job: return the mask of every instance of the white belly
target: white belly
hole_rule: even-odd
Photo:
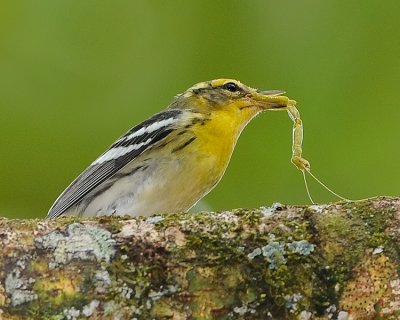
[[[219,161],[211,156],[198,158],[198,154],[178,160],[166,157],[158,161],[150,160],[146,161],[146,167],[132,174],[119,179],[110,187],[89,203],[87,207],[83,208],[83,216],[106,215],[127,215],[136,216],[141,215],[148,216],[157,213],[187,211],[200,199],[211,190],[220,179],[225,169],[221,170],[217,170],[216,165]],[[124,171],[132,170],[128,166]]]

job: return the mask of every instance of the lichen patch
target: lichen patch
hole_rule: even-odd
[[[68,226],[66,231],[62,232],[57,230],[43,236],[36,238],[36,245],[38,249],[50,250],[53,252],[52,259],[49,266],[51,268],[57,267],[61,264],[66,264],[74,259],[87,260],[93,260],[110,262],[115,253],[115,241],[109,231],[98,227],[84,225],[79,223],[73,223]]]
[[[36,293],[32,291],[32,287],[34,282],[35,282],[33,278],[28,278],[24,272],[26,265],[31,258],[27,256],[25,256],[20,259],[16,263],[14,268],[6,275],[5,282],[5,291],[11,300],[11,305],[14,307],[37,299],[38,297]]]

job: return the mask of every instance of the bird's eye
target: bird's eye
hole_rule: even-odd
[[[225,83],[223,86],[224,89],[229,91],[232,92],[236,92],[240,89],[238,87],[235,83],[231,82],[227,82],[229,83]]]

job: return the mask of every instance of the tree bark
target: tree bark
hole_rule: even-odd
[[[261,319],[398,319],[400,315],[399,243],[400,239],[400,198],[380,197],[356,202],[303,206],[287,206],[276,204],[269,208],[241,209],[216,213],[208,212],[189,214],[177,213],[141,218],[103,217],[84,221],[77,218],[63,218],[56,220],[18,220],[0,219],[0,319]]]

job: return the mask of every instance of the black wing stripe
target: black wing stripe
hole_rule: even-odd
[[[129,131],[100,156],[98,159],[105,155],[113,149],[120,147],[125,148],[147,142],[149,138],[153,139],[147,144],[145,144],[124,154],[122,149],[120,155],[115,154],[112,159],[98,163],[95,162],[90,166],[79,176],[71,184],[60,196],[53,205],[48,214],[48,218],[53,218],[61,215],[73,206],[77,204],[98,186],[110,178],[132,160],[145,151],[153,146],[156,142],[160,141],[170,134],[173,130],[173,122],[167,126],[162,126],[153,131],[144,133],[131,139],[125,139],[130,135],[140,129],[172,117],[176,120],[177,116],[183,112],[180,110],[167,110],[166,112],[154,115],[153,117],[143,122]]]
[[[64,197],[64,206],[59,209],[63,209],[68,206],[68,203],[74,202],[79,196],[83,194],[93,186],[97,181],[101,181],[112,169],[112,162],[106,163],[101,167],[97,165],[89,168],[85,171],[83,176],[78,178],[75,182],[69,189],[70,193]],[[79,181],[81,181],[84,180],[87,182],[84,184],[79,184]]]
[[[112,169],[112,162],[105,164],[101,166],[96,166],[90,167],[83,172],[63,193],[53,206],[49,213],[50,217],[55,217],[60,215],[75,203],[82,199],[89,189],[94,185],[96,181],[101,182],[105,181],[103,179]],[[81,184],[84,180],[85,184]]]
[[[121,157],[99,164],[92,165],[80,176],[74,182],[64,193],[52,210],[52,217],[58,216],[80,201],[91,192],[91,191],[104,182],[129,162],[135,158],[149,147],[147,145],[135,150],[134,150]]]
[[[59,203],[53,209],[53,213],[52,217],[61,215],[61,214],[80,201],[91,192],[91,191],[104,182],[130,161],[132,160],[149,147],[147,145],[132,151],[121,157],[103,163],[90,166],[82,175],[78,177],[73,185],[64,192],[64,196],[60,198]]]
[[[159,113],[148,119],[139,124],[131,129],[117,140],[109,149],[116,147],[121,146],[131,145],[129,144],[135,143],[139,140],[144,141],[147,139],[142,139],[143,135],[133,138],[135,140],[127,139],[130,135],[157,122],[159,122],[173,118],[177,118],[181,113],[182,115],[182,110],[174,109],[170,109],[163,112]]]

